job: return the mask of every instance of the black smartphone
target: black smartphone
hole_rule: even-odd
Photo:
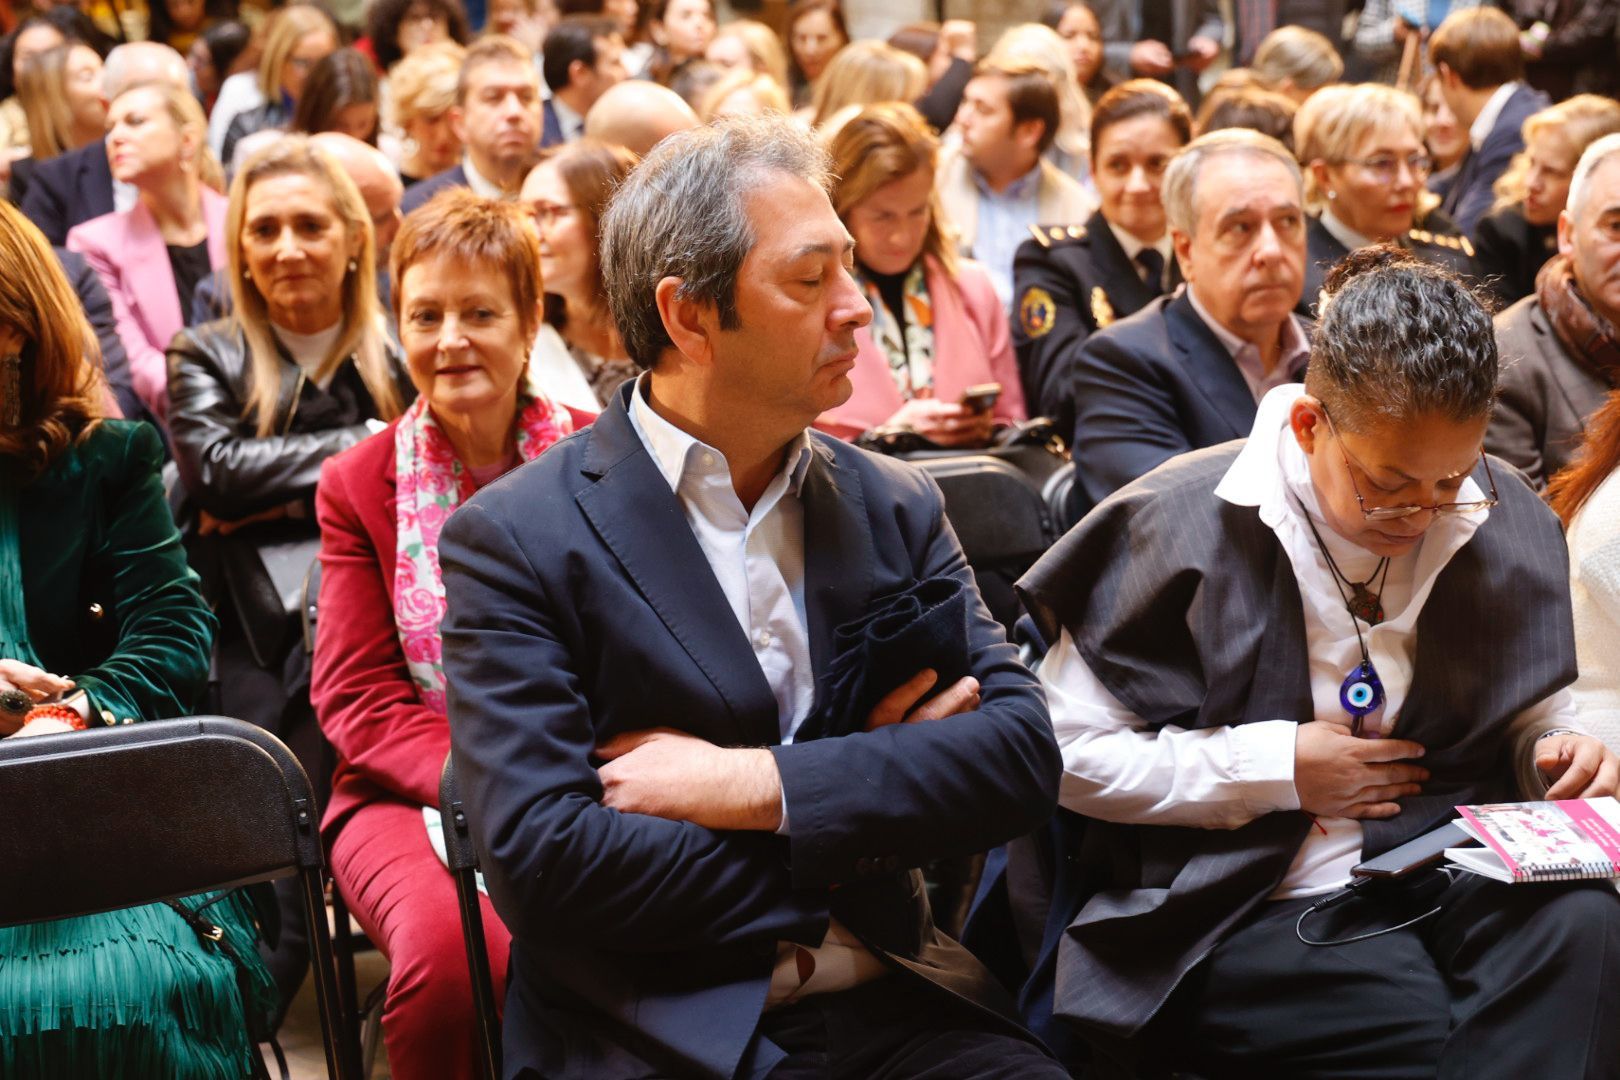
[[[1470,836],[1454,824],[1447,824],[1351,868],[1353,877],[1387,879],[1400,878],[1413,871],[1442,860],[1446,848],[1470,846],[1475,843]]]
[[[961,403],[972,412],[981,413],[991,410],[997,402],[1002,391],[1001,383],[986,383],[968,387],[962,394]]]

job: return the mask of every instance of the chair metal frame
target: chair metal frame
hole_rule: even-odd
[[[501,1025],[488,955],[477,882],[478,860],[454,771],[453,754],[447,756],[441,772],[440,789],[440,807],[448,867],[454,879],[479,1032],[480,1063],[485,1077],[496,1080],[501,1076],[502,1060]]]
[[[14,805],[46,809],[25,828],[0,830],[0,862],[11,885],[0,891],[0,927],[91,914],[297,875],[314,957],[315,988],[328,1074],[336,1080],[360,1080],[344,1047],[333,948],[325,919],[324,870],[318,811],[308,777],[292,752],[275,736],[241,720],[204,716],[0,741],[0,785]]]

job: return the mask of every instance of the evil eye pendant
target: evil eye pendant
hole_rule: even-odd
[[[1359,728],[1361,720],[1381,707],[1385,700],[1384,690],[1375,670],[1369,662],[1362,661],[1348,674],[1341,685],[1340,698],[1342,707],[1355,721],[1355,727]]]

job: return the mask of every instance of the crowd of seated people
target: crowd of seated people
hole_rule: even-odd
[[[141,6],[0,8],[0,740],[220,712],[286,741],[315,782],[330,883],[388,963],[380,1043],[397,1078],[477,1076],[479,1023],[436,803],[451,752],[488,892],[479,899],[510,1077],[1614,1077],[1620,1062],[1620,897],[1603,882],[1507,886],[1430,866],[1380,892],[1344,891],[1353,867],[1445,824],[1458,804],[1615,795],[1620,764],[1620,111],[1613,53],[1620,5],[1053,1],[1031,23],[909,22],[858,0],[739,6],[692,0],[382,0],[375,4],[154,0]],[[297,885],[286,882],[0,931],[0,1076],[248,1078],[306,978],[311,952]],[[1003,511],[915,468],[924,459],[1030,468],[1073,470],[1042,554],[1021,565],[1013,639],[986,606],[958,531]],[[968,924],[932,903],[939,866],[983,867]],[[108,979],[96,959],[122,941],[131,958]]]

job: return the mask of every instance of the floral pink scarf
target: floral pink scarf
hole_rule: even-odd
[[[443,714],[446,710],[440,627],[446,608],[437,549],[440,533],[451,513],[477,489],[473,477],[455,455],[449,439],[435,421],[424,397],[420,395],[402,418],[395,433],[397,550],[393,598],[396,624],[407,665],[424,704]],[[543,396],[531,396],[526,391],[520,399],[515,434],[520,461],[530,461],[573,429],[569,412]]]

